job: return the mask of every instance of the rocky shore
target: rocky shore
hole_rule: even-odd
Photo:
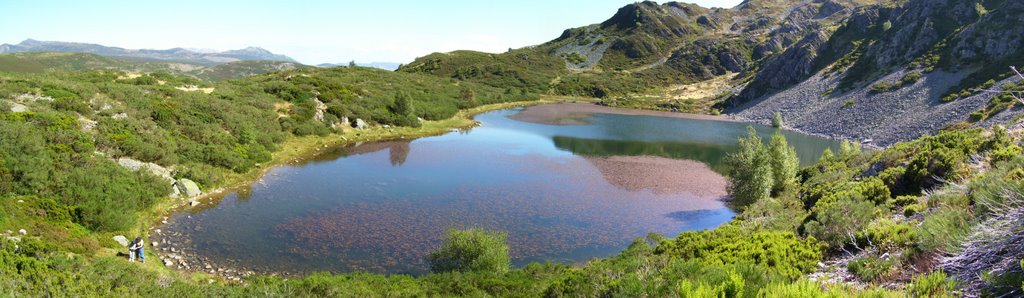
[[[727,112],[740,119],[769,124],[775,112],[783,114],[787,128],[835,139],[849,139],[880,147],[886,147],[901,141],[912,140],[926,134],[934,134],[945,127],[968,119],[970,114],[986,106],[994,93],[981,93],[944,104],[939,100],[945,92],[963,78],[964,74],[933,71],[915,83],[890,92],[871,94],[870,85],[854,90],[840,93],[831,89],[838,84],[838,76],[827,77],[821,74],[816,75],[805,81],[788,89],[752,102]],[[1011,109],[996,115],[996,119],[1009,119],[1024,112],[1022,109]],[[895,81],[900,79],[906,72],[901,70],[879,80]],[[1005,83],[1019,81],[1014,77],[998,83],[997,88]],[[996,121],[985,121],[980,126],[992,126]]]

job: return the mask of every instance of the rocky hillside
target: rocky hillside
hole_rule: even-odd
[[[804,34],[837,24],[851,15],[856,7],[873,1],[834,0],[814,1],[749,0],[732,9],[710,9],[691,4],[672,2],[664,4],[641,2],[622,7],[610,18],[602,23],[566,30],[555,40],[537,46],[517,49],[501,54],[492,54],[464,51],[430,54],[404,66],[400,71],[421,72],[500,84],[514,79],[537,88],[561,94],[586,95],[601,97],[646,91],[652,88],[699,82],[732,73],[751,73],[756,71],[765,59],[776,56],[800,41]]]
[[[50,41],[41,41],[28,39],[18,44],[0,44],[0,53],[47,52],[89,53],[107,57],[131,58],[149,61],[169,61],[189,63],[209,66],[245,60],[257,60],[276,61],[298,63],[293,59],[283,55],[279,55],[258,47],[249,47],[244,49],[210,53],[193,51],[181,48],[176,48],[164,50],[140,49],[136,50],[105,46],[96,44]]]
[[[782,112],[792,127],[826,135],[871,140],[884,146],[947,127],[994,123],[996,119],[1009,119],[1021,112],[1020,103],[1010,97],[975,89],[998,89],[1012,80],[1009,66],[1024,59],[1021,43],[1024,30],[1024,2],[999,0],[915,0],[893,1],[814,0],[792,1],[772,0],[749,0],[731,9],[705,8],[691,4],[642,2],[621,7],[612,17],[602,23],[570,29],[551,42],[498,54],[463,51],[429,54],[403,67],[398,71],[426,73],[497,86],[516,86],[550,94],[594,96],[611,105],[703,112],[723,111],[766,123],[775,112]]]
[[[767,122],[775,112],[781,112],[792,126],[812,132],[848,138],[871,139],[882,146],[952,126],[988,125],[1011,119],[1022,112],[1022,103],[1011,97],[981,90],[1016,90],[1017,77],[1009,69],[1024,59],[1021,36],[1024,30],[1024,1],[970,1],[962,0],[922,1],[914,0],[898,5],[872,5],[860,7],[838,27],[825,31],[808,33],[794,46],[767,60],[741,92],[730,100],[739,116]]]

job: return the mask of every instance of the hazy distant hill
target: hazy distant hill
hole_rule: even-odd
[[[356,62],[357,66],[377,68],[380,69],[389,70],[393,71],[398,69],[402,65],[401,63],[385,62],[372,62],[368,63]],[[329,67],[348,66],[348,63],[323,63],[316,66],[321,67]]]
[[[111,47],[95,44],[52,41],[41,41],[28,39],[18,44],[6,44],[0,45],[0,53],[39,52],[58,52],[89,53],[107,57],[133,58],[149,61],[170,61],[204,65],[215,65],[246,60],[254,60],[277,61],[297,63],[294,59],[284,55],[279,55],[258,47],[249,47],[244,49],[219,52],[200,52],[179,48],[162,50],[144,49],[127,49],[116,47]]]
[[[0,54],[0,72],[35,73],[56,71],[114,70],[143,73],[163,72],[181,76],[196,78],[208,82],[242,78],[271,72],[309,68],[309,66],[293,62],[259,60],[255,61],[237,61],[214,65],[203,65],[179,62],[161,61],[139,61],[133,58],[105,57],[89,53],[45,52],[26,52],[18,53]]]

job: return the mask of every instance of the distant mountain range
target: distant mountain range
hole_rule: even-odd
[[[28,39],[18,44],[0,44],[0,54],[7,53],[34,52],[56,52],[89,53],[107,57],[126,58],[153,61],[167,61],[180,62],[210,66],[240,61],[259,60],[299,63],[295,60],[285,55],[275,54],[267,50],[257,47],[248,47],[243,49],[220,52],[209,52],[205,50],[199,51],[180,48],[175,48],[163,50],[143,49],[127,49],[116,47],[110,47],[97,44],[51,41],[41,41]]]
[[[398,69],[402,65],[401,63],[385,62],[372,62],[368,63],[356,62],[357,66],[377,68],[380,69],[393,71]],[[348,66],[350,63],[323,63],[316,66],[321,67],[329,67]]]

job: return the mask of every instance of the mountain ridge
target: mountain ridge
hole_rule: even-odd
[[[89,53],[107,57],[129,58],[156,61],[168,61],[192,63],[209,66],[238,61],[259,60],[299,63],[288,56],[273,53],[265,49],[251,46],[243,49],[223,51],[210,53],[194,51],[178,47],[164,50],[150,49],[128,49],[117,47],[104,46],[99,44],[55,41],[43,41],[31,39],[27,39],[17,44],[0,44],[0,54],[7,53],[32,52],[60,52]]]
[[[1024,112],[1016,101],[976,89],[1015,87],[1008,67],[1024,59],[1024,2],[985,0],[911,0],[889,1],[857,0],[747,0],[733,8],[707,8],[685,3],[638,2],[624,6],[604,22],[568,29],[551,41],[498,54],[464,51],[428,54],[398,69],[499,86],[526,87],[536,92],[561,95],[598,97],[604,105],[704,113],[725,112],[759,122],[769,122],[777,111],[807,132],[848,139],[881,140],[883,146],[953,126],[992,125],[988,118],[1008,118]],[[858,119],[837,127],[832,119],[843,117]],[[934,110],[946,111],[941,117],[924,117]],[[971,97],[962,103],[950,103]]]

